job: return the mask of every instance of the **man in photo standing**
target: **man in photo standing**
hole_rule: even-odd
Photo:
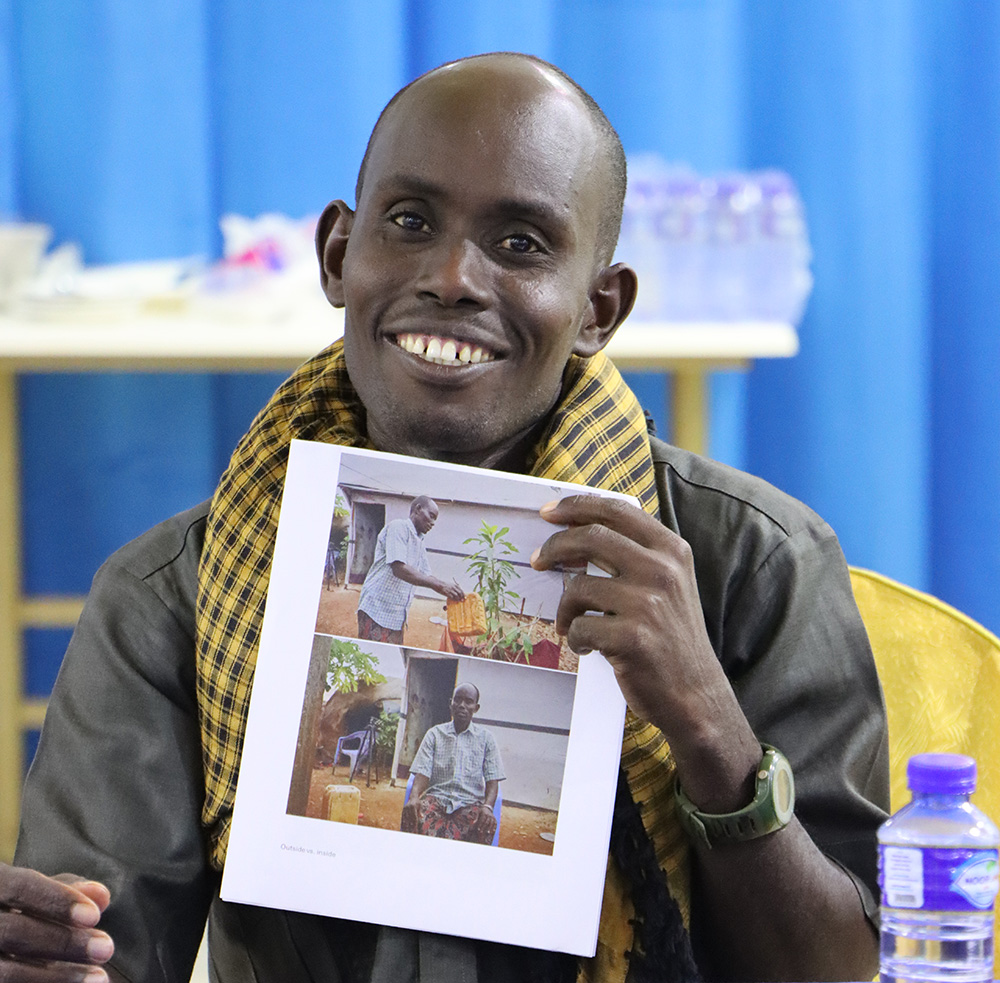
[[[362,586],[357,615],[358,623],[358,637],[366,640],[403,645],[403,628],[417,587],[426,587],[449,599],[461,600],[465,593],[454,580],[449,583],[433,575],[423,539],[436,523],[439,512],[437,504],[427,496],[419,496],[411,502],[408,518],[391,520],[380,532],[377,538],[374,559]]]

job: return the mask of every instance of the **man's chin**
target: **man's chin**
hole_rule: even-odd
[[[490,426],[489,415],[469,409],[460,414],[447,414],[444,419],[440,413],[410,414],[404,426],[394,427],[392,433],[380,430],[370,434],[378,448],[428,459],[480,466],[491,466],[504,459],[511,449],[521,445],[521,436],[506,440]]]

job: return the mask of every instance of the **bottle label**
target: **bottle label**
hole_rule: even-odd
[[[978,850],[963,848],[925,848],[882,845],[879,850],[879,880],[882,896],[882,905],[886,907],[947,911],[972,911],[992,909],[1000,884],[1000,865],[996,849]]]

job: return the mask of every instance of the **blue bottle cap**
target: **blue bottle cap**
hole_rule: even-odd
[[[977,773],[975,760],[971,757],[957,754],[937,753],[926,753],[913,756],[909,760],[907,768],[907,784],[911,791],[928,794],[967,794],[975,791]]]

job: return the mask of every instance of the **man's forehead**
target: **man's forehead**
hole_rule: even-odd
[[[519,107],[529,107],[544,98],[554,98],[582,109],[583,105],[578,95],[567,81],[546,66],[526,57],[506,55],[494,55],[469,59],[445,65],[424,75],[400,93],[391,112],[398,110],[409,114],[443,106],[459,112],[486,101],[507,112],[517,112]]]
[[[488,64],[483,70],[467,67],[455,70],[454,74],[433,74],[421,80],[401,97],[398,109],[408,115],[444,115],[447,119],[459,120],[473,127],[485,113],[495,113],[498,118],[519,121],[535,115],[559,112],[585,120],[586,112],[578,95],[559,81],[531,67],[526,69],[518,65],[514,71],[491,71]]]
[[[418,80],[385,112],[369,151],[365,188],[374,183],[410,184],[419,192],[423,182],[432,192],[439,161],[448,157],[458,143],[466,155],[481,156],[501,169],[507,161],[513,187],[521,186],[529,176],[538,180],[584,168],[589,174],[598,143],[592,120],[578,96],[562,80],[528,63],[507,68],[505,62],[485,58],[481,67],[476,60],[448,66]]]

